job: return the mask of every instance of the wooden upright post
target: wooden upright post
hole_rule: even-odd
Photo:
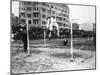
[[[26,20],[27,28],[26,27],[27,31],[27,45],[28,55],[30,55],[29,43],[29,30],[28,32],[29,29],[28,24],[28,20]]]

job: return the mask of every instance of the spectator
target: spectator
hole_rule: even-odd
[[[65,38],[63,42],[64,46],[68,45],[68,40],[66,39]]]
[[[94,44],[96,44],[96,36],[95,32],[93,36],[94,40]]]
[[[27,52],[27,27],[25,23],[21,24],[19,25],[21,25],[20,30],[22,33],[22,38],[24,50],[24,52]]]

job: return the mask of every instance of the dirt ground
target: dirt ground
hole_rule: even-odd
[[[13,44],[12,50],[11,53],[11,69],[13,74],[18,73],[28,73],[43,72],[60,71],[78,70],[89,69],[94,69],[96,68],[95,64],[96,65],[95,57],[96,55],[94,46],[93,42],[89,40],[89,43],[88,41],[83,39],[83,40],[79,41],[81,40],[73,40],[77,42],[74,42],[74,50],[73,48],[74,54],[73,52],[74,56],[74,59],[72,63],[71,60],[71,55],[70,50],[71,52],[70,45],[66,46],[67,47],[63,46],[62,47],[62,43],[61,41],[63,40],[57,40],[55,43],[54,40],[49,41],[49,44],[44,45],[43,42],[43,41],[36,41],[36,43],[35,42],[31,42],[30,47],[31,47],[30,49],[30,53],[31,53],[29,57],[28,54],[23,52],[22,49],[23,51],[22,47],[20,47],[18,52],[15,50],[19,48],[14,46],[16,45],[16,46],[18,45],[19,47],[19,44]],[[37,44],[36,44],[37,42],[39,43]],[[21,46],[23,45],[21,44],[20,44]]]
[[[56,49],[48,48],[34,48],[36,49],[32,50],[30,55],[29,57],[26,53],[22,52],[12,57],[12,73],[24,73],[37,72],[41,72],[56,71],[71,70],[89,69],[95,69],[95,52],[93,51],[86,51],[78,50],[74,50],[74,60],[72,63],[70,60],[70,50],[66,49],[58,49],[54,48]]]

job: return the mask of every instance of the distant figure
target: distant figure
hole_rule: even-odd
[[[64,46],[67,46],[68,44],[68,40],[66,38],[63,42]]]
[[[96,44],[96,36],[95,32],[93,36],[94,40],[94,44]]]

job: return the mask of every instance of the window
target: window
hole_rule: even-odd
[[[24,4],[24,2],[22,0],[22,4]]]
[[[37,12],[39,10],[37,7]]]
[[[59,11],[61,11],[61,9],[59,7]]]
[[[69,18],[69,15],[66,15],[67,18]]]
[[[27,2],[27,5],[31,5],[31,2]]]
[[[36,17],[36,13],[33,13],[33,17]]]
[[[42,18],[46,18],[46,14],[45,16],[43,13]]]
[[[62,16],[62,14],[60,13],[57,14],[60,16]]]
[[[20,10],[25,11],[25,8],[23,7],[21,8],[20,9]]]
[[[62,11],[61,9],[62,13],[64,12],[63,8]]]
[[[24,10],[25,12],[25,7]]]
[[[40,9],[36,8],[33,8],[33,11],[38,11]]]
[[[66,22],[69,22],[67,18]]]
[[[65,13],[67,13],[67,11],[65,9]]]
[[[39,17],[39,13],[33,13],[33,17],[36,17],[34,18]]]
[[[42,3],[43,6],[49,7],[49,5],[45,3]]]
[[[25,13],[20,13],[21,18],[22,17],[25,17]]]
[[[60,17],[56,17],[57,21],[61,21],[63,19]]]
[[[33,24],[39,24],[39,20],[33,19]]]
[[[69,15],[65,14],[63,14],[63,16],[69,18]]]
[[[33,11],[36,11],[38,9],[34,8],[33,7]]]
[[[21,23],[25,23],[25,19],[21,19]]]
[[[51,5],[51,8],[53,8],[55,7]]]
[[[26,5],[27,4],[25,0],[24,5]]]
[[[43,3],[41,4],[45,6],[45,3]]]
[[[46,9],[44,8],[41,9],[43,10],[41,11],[46,12]]]
[[[40,3],[37,2],[36,4],[38,5]]]
[[[49,4],[47,4],[47,7],[49,7]]]
[[[31,18],[31,14],[27,14],[27,17],[30,18]]]
[[[39,24],[39,20],[37,20],[37,24]]]
[[[31,7],[27,7],[27,11],[31,11]]]
[[[39,13],[37,13],[37,17],[39,17]]]
[[[31,24],[31,20],[28,20],[28,24]]]
[[[62,26],[62,23],[61,22],[57,22],[59,26]]]
[[[66,24],[63,24],[64,27],[66,27]]]
[[[38,2],[33,2],[33,5],[38,5]]]
[[[63,20],[65,21],[67,19],[64,18]]]
[[[36,24],[36,22],[33,18],[33,24]]]
[[[46,22],[47,21],[42,21],[42,25],[43,23],[45,26]]]
[[[54,8],[57,10],[57,7]]]
[[[52,11],[52,14],[55,14],[55,11]]]
[[[51,9],[50,10],[49,8],[48,13],[51,14]]]

